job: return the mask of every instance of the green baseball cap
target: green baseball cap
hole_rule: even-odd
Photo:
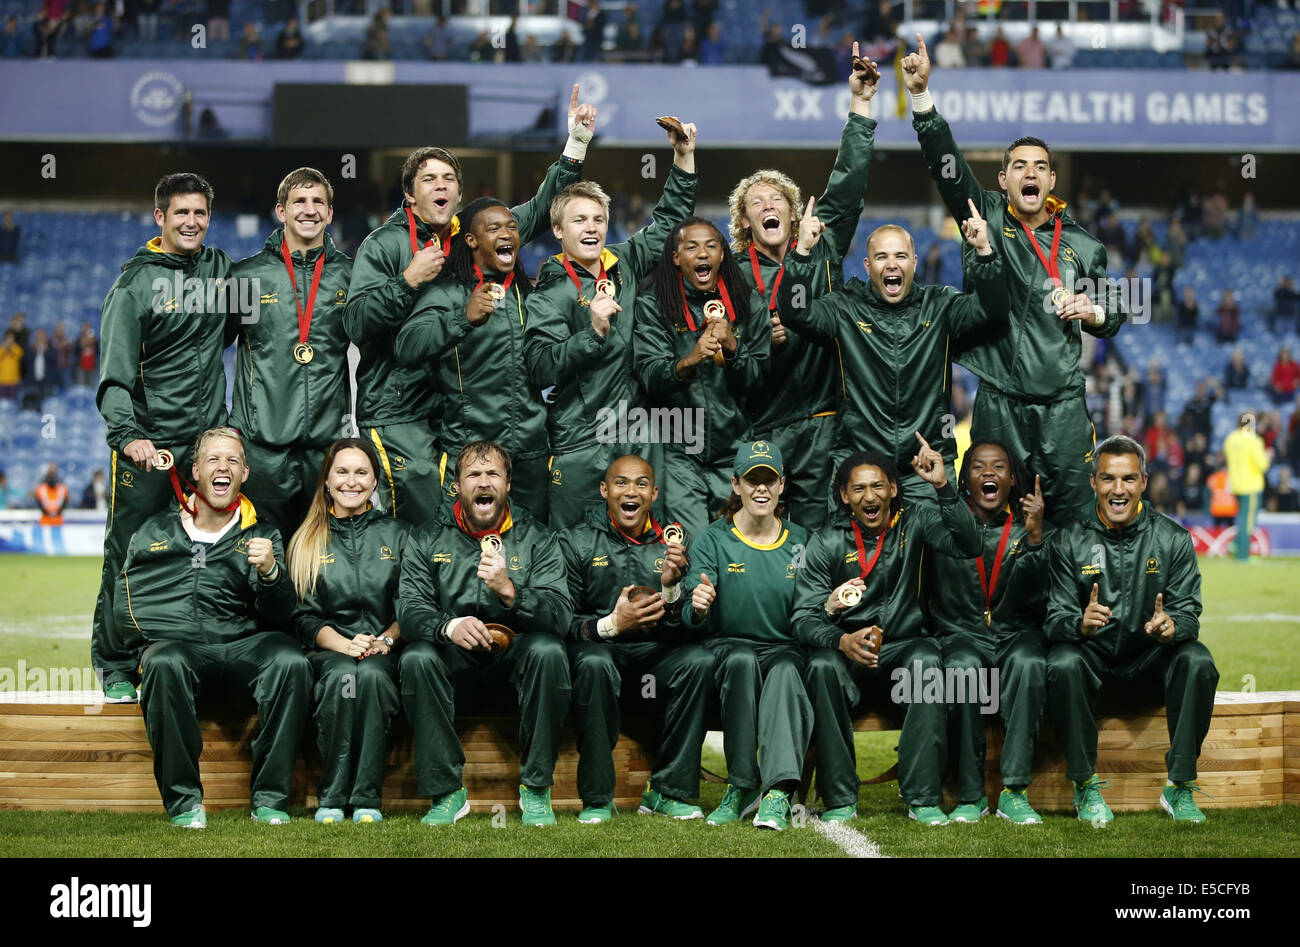
[[[739,448],[735,459],[734,470],[736,477],[743,477],[756,468],[765,467],[772,469],[779,477],[784,475],[782,454],[776,444],[760,440],[743,445]]]

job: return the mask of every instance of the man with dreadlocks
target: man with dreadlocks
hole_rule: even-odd
[[[519,257],[520,229],[511,209],[497,198],[485,197],[472,201],[460,212],[461,230],[452,240],[446,275],[423,290],[393,347],[400,365],[428,370],[442,395],[440,415],[435,419],[435,433],[443,450],[439,476],[449,497],[455,494],[455,479],[447,477],[448,457],[453,460],[464,445],[477,441],[494,441],[511,454],[513,469],[513,499],[542,522],[546,522],[548,485],[546,411],[537,391],[529,382],[523,359],[525,300],[531,287]]]
[[[358,430],[377,447],[381,462],[379,493],[384,506],[393,514],[416,526],[429,517],[441,500],[438,454],[434,433],[442,414],[438,394],[424,368],[399,365],[393,352],[396,335],[415,308],[421,290],[440,278],[455,235],[465,227],[465,221],[455,213],[462,191],[462,170],[456,157],[442,148],[424,147],[410,153],[402,168],[403,205],[362,243],[355,260],[343,318],[348,335],[361,351],[357,372]],[[559,190],[580,179],[586,151],[594,133],[596,108],[578,104],[578,86],[574,85],[569,106],[569,137],[562,156],[550,167],[534,198],[513,209],[523,244],[545,233],[550,204]]]
[[[956,770],[958,807],[948,815],[951,822],[974,822],[988,812],[985,784],[985,714],[1000,711],[1007,730],[1001,756],[1002,789],[997,804],[997,815],[1016,824],[1041,824],[1041,819],[1027,801],[1034,745],[1045,704],[1047,640],[1043,634],[1048,580],[1040,478],[1031,478],[1021,461],[1001,441],[975,441],[964,455],[957,488],[972,509],[979,528],[981,554],[973,559],[939,551],[925,559],[924,586],[928,600],[929,628],[939,642],[945,669],[959,669],[948,678],[964,685],[962,698],[949,694],[949,751]],[[994,667],[998,673],[990,680],[980,682],[978,675]]]
[[[792,519],[814,532],[827,518],[826,492],[832,476],[831,453],[843,380],[833,343],[787,330],[778,307],[778,290],[784,277],[787,254],[794,247],[798,213],[803,206],[800,189],[787,175],[774,169],[756,170],[736,184],[729,197],[731,249],[739,256],[742,273],[764,300],[772,327],[770,376],[774,382],[769,395],[756,410],[751,436],[776,444],[786,461],[786,499]],[[841,145],[823,195],[815,203],[828,235],[813,248],[811,267],[814,274],[806,289],[811,300],[843,287],[843,259],[855,235],[863,208],[876,124],[869,107],[879,79],[875,64],[858,58],[858,43],[853,43],[850,112],[843,131]]]
[[[748,408],[767,376],[772,336],[761,297],[746,283],[719,229],[710,221],[693,215],[674,228],[665,241],[651,291],[640,296],[636,301],[634,358],[637,375],[645,389],[652,417],[667,418],[658,434],[665,445],[665,506],[668,519],[682,523],[688,535],[697,535],[729,499],[732,462],[753,421]]]

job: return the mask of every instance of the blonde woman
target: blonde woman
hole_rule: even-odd
[[[378,458],[371,444],[358,438],[342,438],[329,447],[306,518],[289,542],[289,569],[299,599],[294,622],[316,676],[314,698],[318,748],[322,761],[316,822],[337,823],[344,819],[343,807],[351,805],[353,822],[379,822],[388,729],[399,706],[396,648],[400,637],[395,608],[401,557],[409,526],[372,506],[371,497],[376,487]]]

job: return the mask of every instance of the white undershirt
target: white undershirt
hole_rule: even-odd
[[[199,530],[194,524],[193,516],[183,508],[180,512],[180,517],[184,530],[193,541],[211,544],[216,542],[230,530],[240,518],[240,510],[233,511],[229,520],[219,531],[213,532]]]

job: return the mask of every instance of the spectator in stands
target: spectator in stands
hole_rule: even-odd
[[[1240,308],[1231,289],[1225,289],[1216,311],[1218,322],[1216,333],[1216,339],[1221,345],[1235,342],[1240,332]]]
[[[694,25],[697,35],[706,35],[710,26],[714,24],[718,7],[718,0],[693,0],[693,9]],[[805,0],[805,8],[810,16],[818,16],[822,14],[811,7]]]
[[[24,350],[22,368],[23,406],[39,410],[50,389],[54,372],[54,355],[44,328],[38,328],[34,335],[32,345]]]
[[[1236,560],[1247,561],[1250,553],[1250,540],[1265,484],[1265,474],[1271,463],[1273,453],[1256,431],[1256,419],[1254,413],[1246,412],[1241,415],[1238,428],[1228,435],[1224,442],[1223,450],[1228,472],[1229,488],[1238,501],[1236,549]]]
[[[30,331],[26,326],[26,319],[25,312],[20,311],[13,316],[9,325],[8,329],[14,333],[14,338],[19,347],[25,350],[29,347],[30,335]]]
[[[541,63],[545,61],[545,54],[535,35],[530,34],[526,37],[521,54],[521,60],[526,63]]]
[[[1245,363],[1244,354],[1241,349],[1235,349],[1225,370],[1224,386],[1225,390],[1246,390],[1250,385],[1249,368]]]
[[[231,39],[229,14],[232,0],[207,0],[206,16],[207,34],[208,41],[225,42]]]
[[[988,65],[988,49],[979,36],[978,29],[974,26],[968,26],[965,31],[963,46],[963,58],[967,67],[981,67]]]
[[[1188,514],[1202,514],[1207,511],[1208,491],[1203,477],[1202,468],[1199,463],[1188,461],[1185,472],[1181,482],[1176,485],[1175,513],[1181,517]]]
[[[879,0],[874,9],[869,9],[864,19],[862,30],[862,34],[868,42],[880,39],[889,39],[895,36],[901,20],[900,15],[895,12],[893,3],[888,0]]]
[[[929,247],[919,275],[919,282],[923,285],[942,285],[942,259],[940,243],[936,240]]]
[[[518,16],[511,18],[504,36],[504,62],[517,63],[521,61],[521,53],[517,30]]]
[[[96,387],[98,379],[98,339],[90,323],[84,321],[77,343],[76,382],[80,385],[91,387]]]
[[[1237,63],[1237,56],[1241,43],[1240,35],[1233,26],[1224,16],[1222,12],[1217,12],[1215,24],[1206,32],[1206,60],[1211,70],[1226,70]]]
[[[147,42],[153,42],[157,40],[158,12],[163,0],[136,0],[135,6],[136,10],[136,24],[140,39]]]
[[[1059,70],[1072,68],[1074,63],[1075,48],[1069,37],[1065,35],[1062,24],[1058,23],[1055,37],[1048,43],[1049,63],[1052,69]]]
[[[562,32],[553,49],[553,62],[570,63],[575,62],[578,47],[568,30]]]
[[[469,45],[469,59],[474,62],[491,62],[494,55],[490,33],[486,30],[481,30]],[[561,32],[560,40],[567,40],[567,33]],[[559,48],[558,42],[555,49]]]
[[[988,66],[993,67],[1006,67],[1010,65],[1011,53],[1011,47],[1001,27],[998,26],[990,48]]]
[[[109,12],[105,3],[100,2],[95,4],[90,34],[88,54],[93,58],[112,58],[114,54],[113,41],[117,23],[116,17]]]
[[[450,34],[446,15],[440,15],[434,26],[426,36],[424,40],[424,46],[427,58],[434,61],[444,61],[448,59],[450,50]]]
[[[1217,190],[1214,194],[1204,200],[1202,204],[1202,224],[1205,236],[1216,241],[1223,237],[1227,225],[1229,209],[1226,196],[1222,190]]]
[[[1300,378],[1300,366],[1292,359],[1289,347],[1283,346],[1280,350],[1276,361],[1272,369],[1270,381],[1270,389],[1274,403],[1279,405],[1294,400]]]
[[[1140,259],[1144,253],[1149,256],[1152,248],[1159,249],[1149,218],[1144,217],[1140,219],[1133,238],[1133,252],[1135,257]]]
[[[1108,211],[1103,214],[1099,211],[1098,215],[1101,225],[1097,232],[1097,237],[1107,249],[1109,261],[1112,267],[1117,266],[1120,262],[1129,260],[1129,250],[1127,237],[1123,227],[1120,223],[1116,214],[1112,211]]]
[[[0,262],[19,262],[19,244],[21,233],[21,227],[15,221],[12,211],[5,211],[3,215],[3,221],[0,225]]]
[[[299,27],[299,22],[297,16],[290,16],[277,37],[273,56],[277,59],[296,59],[302,56],[305,48],[304,39]]]
[[[1150,478],[1145,500],[1157,511],[1168,514],[1173,512],[1177,501],[1177,497],[1172,487],[1169,475],[1157,465],[1150,463],[1152,458],[1148,458],[1149,464]]]
[[[1280,419],[1277,412],[1267,412],[1258,419],[1258,434],[1264,442],[1266,448],[1272,451],[1276,449],[1281,427]]]
[[[63,513],[68,501],[68,487],[59,477],[56,463],[49,463],[42,480],[38,482],[33,492],[41,513],[40,524],[47,526],[63,525]]]
[[[585,12],[583,31],[583,62],[598,62],[603,60],[603,42],[607,16],[601,5],[601,0],[588,0]]]
[[[1290,49],[1284,62],[1281,68],[1294,71],[1300,69],[1300,31],[1293,33]]]
[[[19,27],[18,17],[14,15],[8,15],[4,30],[0,37],[0,58],[16,58],[24,55],[23,37]]]
[[[1237,215],[1237,238],[1243,240],[1253,239],[1257,236],[1259,223],[1259,214],[1253,192],[1247,192],[1243,197],[1241,206]]]
[[[102,469],[96,469],[93,474],[91,480],[87,485],[83,493],[80,505],[80,509],[106,511],[108,507],[105,474]]]
[[[1170,223],[1168,231],[1165,252],[1172,272],[1175,272],[1183,266],[1188,238],[1181,219],[1174,217]]]
[[[1029,35],[1022,39],[1016,46],[1016,52],[1020,67],[1034,69],[1042,69],[1046,66],[1047,47],[1039,36],[1039,27],[1034,24]]]
[[[662,10],[659,22],[660,27],[685,23],[687,19],[687,11],[684,0],[667,0]]]
[[[54,330],[51,341],[55,362],[53,386],[55,391],[60,393],[67,389],[72,383],[72,374],[76,359],[76,353],[74,345],[67,332],[63,323],[59,321]]]
[[[1142,384],[1141,396],[1144,421],[1150,425],[1158,415],[1164,415],[1168,389],[1166,374],[1161,360],[1157,357],[1152,359],[1149,363],[1146,378]]]
[[[368,28],[362,52],[362,58],[368,60],[388,60],[392,58],[388,26],[390,11],[386,8],[381,8],[375,14]]]
[[[688,25],[683,31],[681,44],[675,51],[671,51],[665,61],[669,63],[685,63],[698,64],[700,59],[700,49],[694,28]]]
[[[1222,394],[1213,378],[1205,378],[1198,382],[1193,396],[1185,405],[1180,420],[1180,429],[1186,439],[1198,434],[1208,439],[1212,432],[1212,412],[1213,406]]]
[[[1295,291],[1292,280],[1286,276],[1282,276],[1273,292],[1274,306],[1269,315],[1269,328],[1271,332],[1277,332],[1277,323],[1295,320],[1300,313],[1300,294]]]
[[[635,14],[635,7],[629,4],[630,15],[625,11],[624,22],[620,25],[616,39],[616,49],[623,58],[629,58],[638,57],[643,49],[643,38],[641,30],[641,25]]]
[[[941,69],[956,69],[965,68],[966,64],[962,46],[962,38],[955,23],[948,30],[934,49],[934,63]]]
[[[66,31],[71,21],[69,0],[42,0],[40,12],[34,22],[33,28],[37,44],[37,56],[41,58],[50,58],[55,56],[55,43]]]
[[[7,482],[7,473],[2,469],[0,469],[0,510],[9,509],[9,488]]]
[[[241,38],[239,44],[239,58],[258,62],[262,61],[261,38],[256,24],[246,21],[243,25]]]
[[[1268,507],[1271,512],[1288,513],[1300,512],[1300,497],[1291,478],[1291,467],[1283,466],[1279,471],[1277,486],[1272,489],[1272,494]]]
[[[701,62],[705,65],[721,65],[725,63],[725,56],[726,50],[720,26],[716,21],[708,26],[704,41],[700,45]]]
[[[22,376],[22,365],[23,349],[18,345],[13,329],[5,330],[3,339],[0,343],[0,398],[16,399]]]

